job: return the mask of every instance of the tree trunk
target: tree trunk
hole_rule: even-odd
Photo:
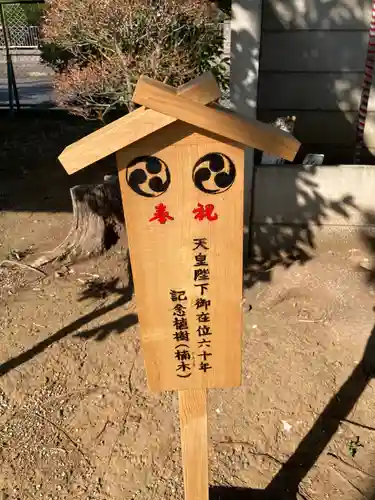
[[[65,240],[52,251],[45,253],[32,263],[32,266],[37,268],[52,262],[70,263],[102,254],[117,242],[124,229],[124,220],[121,196],[117,176],[105,176],[103,184],[87,185],[78,185],[70,189],[73,208],[73,217],[72,226]]]

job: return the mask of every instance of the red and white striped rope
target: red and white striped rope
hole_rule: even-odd
[[[375,60],[375,0],[373,0],[372,7],[372,14],[369,32],[369,37],[365,67],[364,78],[363,82],[358,114],[357,123],[356,143],[354,159],[354,164],[359,164],[361,159],[361,154],[364,143],[364,131],[367,114],[368,104],[372,83]]]

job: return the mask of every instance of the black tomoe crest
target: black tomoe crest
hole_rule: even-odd
[[[193,181],[196,187],[201,191],[208,194],[219,194],[224,192],[230,188],[234,182],[236,174],[235,166],[230,158],[224,154],[220,153],[209,153],[198,160],[193,170]]]
[[[157,197],[166,192],[170,185],[171,177],[169,169],[165,162],[154,156],[141,156],[132,160],[127,167],[126,174],[126,179],[129,186],[135,193],[145,197]]]

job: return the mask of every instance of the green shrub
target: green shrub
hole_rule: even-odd
[[[43,14],[44,8],[44,3],[35,3],[33,4],[20,4],[20,5],[25,13],[28,24],[32,26],[38,26],[40,23]]]
[[[121,109],[126,113],[131,107],[131,99],[136,81],[143,74],[175,86],[185,83],[199,74],[210,69],[217,77],[224,90],[228,84],[227,62],[223,56],[223,14],[208,0],[51,0],[47,3],[42,28],[44,60],[55,69],[55,86],[58,105],[84,117],[104,119],[108,111]]]

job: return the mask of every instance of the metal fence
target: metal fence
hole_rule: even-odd
[[[38,48],[40,44],[40,31],[38,26],[28,26],[23,28],[19,27],[13,28],[9,26],[9,48]],[[2,29],[0,29],[0,48],[5,48],[5,41],[4,34]]]
[[[39,25],[43,10],[43,0],[0,0],[0,109],[8,108],[11,113],[22,108],[50,108],[54,106],[51,70],[41,59]]]
[[[8,34],[9,48],[37,48],[40,44],[40,40],[39,27],[30,25],[28,21],[26,13],[21,4],[13,3],[15,4],[7,4],[3,5],[4,16]],[[5,48],[5,34],[2,28],[0,26],[0,48]]]

